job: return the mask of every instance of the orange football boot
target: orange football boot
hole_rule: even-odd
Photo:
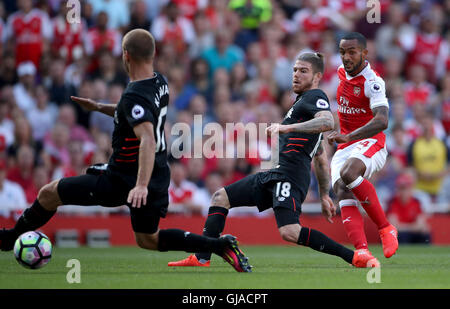
[[[188,258],[179,261],[171,262],[168,263],[168,266],[190,266],[209,267],[210,265],[210,261],[208,261],[204,263],[200,263],[196,256],[194,254],[187,257]]]
[[[380,264],[378,260],[371,254],[369,250],[365,249],[361,249],[354,251],[354,255],[352,263],[353,266],[360,268],[380,267]]]
[[[397,240],[398,234],[397,229],[392,225],[390,225],[378,231],[382,242],[384,257],[389,258],[395,254],[398,248],[398,238]]]

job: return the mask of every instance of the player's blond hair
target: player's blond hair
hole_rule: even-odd
[[[134,61],[141,62],[147,62],[152,60],[154,56],[155,52],[155,41],[151,33],[143,29],[135,29],[128,32],[124,37],[122,43],[122,47],[124,51],[127,51],[130,56]]]

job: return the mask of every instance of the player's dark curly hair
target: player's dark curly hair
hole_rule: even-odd
[[[367,40],[365,36],[358,32],[349,32],[342,37],[341,40],[357,40],[358,44],[362,49],[366,49],[367,47]]]
[[[323,74],[324,72],[324,57],[321,53],[315,52],[306,52],[298,55],[297,60],[308,62],[310,63],[314,72],[315,73],[319,72]]]

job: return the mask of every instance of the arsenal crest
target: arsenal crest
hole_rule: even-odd
[[[359,96],[361,91],[361,88],[359,87],[354,87],[354,94],[355,96]]]

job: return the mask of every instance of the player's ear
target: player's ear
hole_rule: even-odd
[[[320,72],[316,72],[314,75],[314,81],[318,83],[319,83],[323,76],[324,75]]]

